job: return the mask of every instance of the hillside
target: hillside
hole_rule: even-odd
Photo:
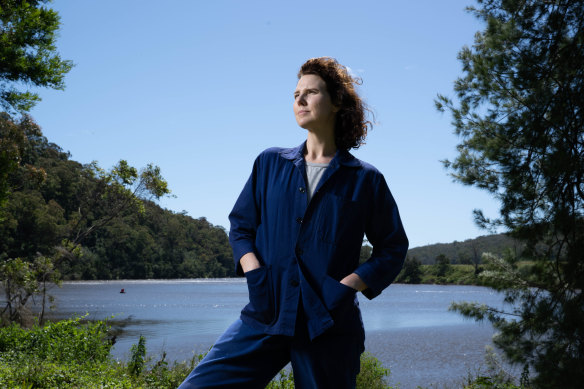
[[[119,182],[114,182],[94,163],[85,165],[70,159],[70,155],[44,137],[39,126],[28,116],[15,123],[7,114],[0,116],[0,141],[11,132],[22,134],[23,150],[18,162],[18,168],[8,176],[11,191],[0,209],[0,263],[14,257],[31,262],[40,255],[53,255],[63,239],[74,240],[82,245],[82,256],[58,262],[59,270],[64,279],[118,279],[224,277],[234,276],[232,255],[225,229],[210,224],[205,218],[195,219],[183,213],[176,213],[162,208],[146,198],[133,198],[140,204],[118,213],[129,199],[120,192]]]
[[[444,255],[453,263],[468,264],[476,262],[484,252],[488,252],[501,255],[508,249],[518,252],[521,247],[520,243],[504,234],[496,234],[492,235],[481,236],[474,239],[469,239],[461,242],[455,241],[451,243],[440,243],[413,248],[408,251],[408,257],[412,258],[416,258],[423,264],[434,264],[436,256]]]

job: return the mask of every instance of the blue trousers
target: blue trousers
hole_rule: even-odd
[[[244,389],[260,389],[265,387],[287,363],[291,361],[296,389],[355,389],[356,377],[360,368],[360,355],[363,350],[363,337],[359,334],[346,334],[326,333],[311,341],[304,326],[297,324],[294,337],[265,334],[251,327],[239,319],[231,325],[217,341],[209,352],[179,387],[179,389],[223,388]]]

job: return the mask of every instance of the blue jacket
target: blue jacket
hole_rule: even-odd
[[[262,266],[246,273],[250,302],[242,311],[241,319],[251,326],[268,334],[292,336],[294,332],[298,305],[301,298],[311,340],[328,330],[343,332],[364,331],[355,290],[338,282],[352,271],[359,275],[369,288],[362,292],[369,300],[375,297],[395,279],[402,267],[408,246],[408,241],[401,222],[396,204],[381,173],[371,165],[357,159],[347,151],[337,150],[308,204],[303,142],[299,147],[289,149],[269,148],[256,157],[252,173],[229,216],[231,227],[229,237],[233,251],[237,274],[243,274],[239,261],[245,253],[254,252]],[[364,233],[373,248],[371,257],[360,266],[359,261]]]

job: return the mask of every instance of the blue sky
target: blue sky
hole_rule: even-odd
[[[40,90],[42,100],[31,113],[49,139],[71,153],[73,159],[86,164],[95,160],[104,168],[109,168],[122,158],[138,168],[150,163],[160,166],[175,197],[162,200],[161,206],[196,218],[205,217],[212,223],[228,228],[228,214],[249,175],[255,156],[268,146],[296,146],[306,138],[306,132],[295,124],[292,108],[297,69],[307,58],[332,55],[364,80],[360,92],[375,113],[377,123],[364,146],[353,154],[374,165],[384,174],[398,205],[412,247],[441,242],[459,241],[486,234],[472,223],[472,209],[479,208],[496,217],[498,204],[484,192],[453,182],[439,160],[455,157],[457,140],[448,114],[437,113],[433,102],[438,92],[453,97],[453,81],[463,73],[456,55],[463,45],[472,45],[475,32],[485,28],[480,21],[464,10],[473,0],[363,1],[238,1],[56,0],[50,5],[60,13],[62,25],[57,47],[64,58],[72,60],[76,65],[66,78],[66,91]]]

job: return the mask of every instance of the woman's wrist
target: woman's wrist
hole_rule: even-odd
[[[351,273],[340,281],[341,283],[358,291],[362,291],[368,288],[368,287],[362,279],[355,273]]]
[[[259,261],[253,252],[249,252],[241,257],[240,262],[241,267],[244,273],[259,268],[261,265]]]

